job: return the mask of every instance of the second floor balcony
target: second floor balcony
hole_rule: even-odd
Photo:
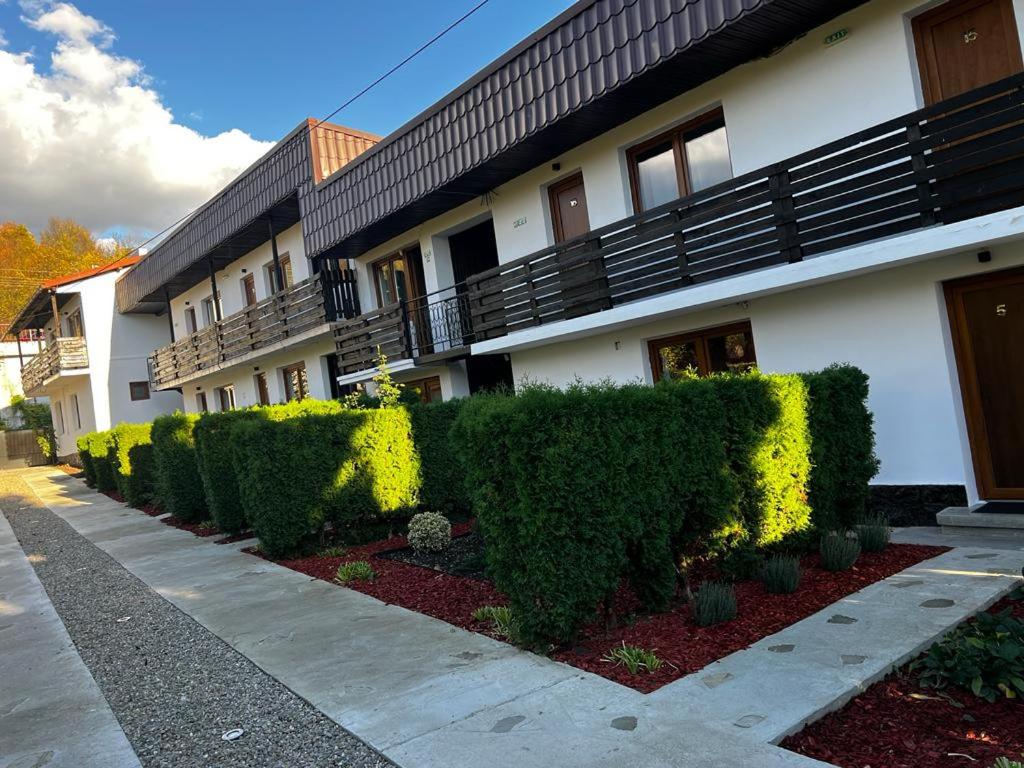
[[[45,384],[61,374],[81,372],[89,367],[89,361],[86,340],[83,336],[51,338],[34,358],[27,363],[21,371],[23,392],[29,396],[44,394]]]

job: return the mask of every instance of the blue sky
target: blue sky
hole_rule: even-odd
[[[472,0],[379,0],[359,3],[319,0],[287,3],[252,0],[233,2],[186,0],[79,0],[76,8],[108,26],[117,37],[110,49],[119,56],[139,62],[177,121],[209,136],[235,127],[261,140],[276,140],[306,116],[322,117],[475,4]],[[347,125],[382,134],[394,129],[564,9],[571,0],[493,0],[418,59],[333,119]],[[34,50],[37,66],[44,69],[56,39],[18,21],[23,11],[14,0],[0,1],[0,26],[11,50]]]

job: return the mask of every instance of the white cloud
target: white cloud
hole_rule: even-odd
[[[210,197],[271,146],[235,129],[209,137],[177,122],[149,81],[140,62],[113,53],[114,33],[107,26],[68,3],[43,3],[31,0],[22,3],[23,21],[31,28],[57,37],[48,72],[37,67],[31,53],[0,50],[0,206],[0,217],[20,221],[38,231],[50,216],[72,217],[96,232],[110,229],[158,231]]]

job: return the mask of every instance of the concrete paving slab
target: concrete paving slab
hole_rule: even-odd
[[[954,528],[930,526],[897,528],[892,531],[892,541],[899,543],[923,544],[954,547],[965,546],[1024,551],[1024,531],[977,528]]]
[[[0,687],[0,763],[4,766],[37,766],[77,768],[88,765],[132,768],[140,765],[126,737],[94,680],[76,650],[4,516],[0,514],[0,657],[3,661],[3,675]]]

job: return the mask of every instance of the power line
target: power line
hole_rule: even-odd
[[[329,114],[312,125],[307,125],[302,135],[307,135],[313,130],[326,122],[353,103],[410,62],[426,50],[444,37],[488,4],[489,0],[482,0],[427,41],[397,64],[392,67],[343,103]],[[132,250],[136,252],[145,247],[187,219],[202,206],[197,206]]]

